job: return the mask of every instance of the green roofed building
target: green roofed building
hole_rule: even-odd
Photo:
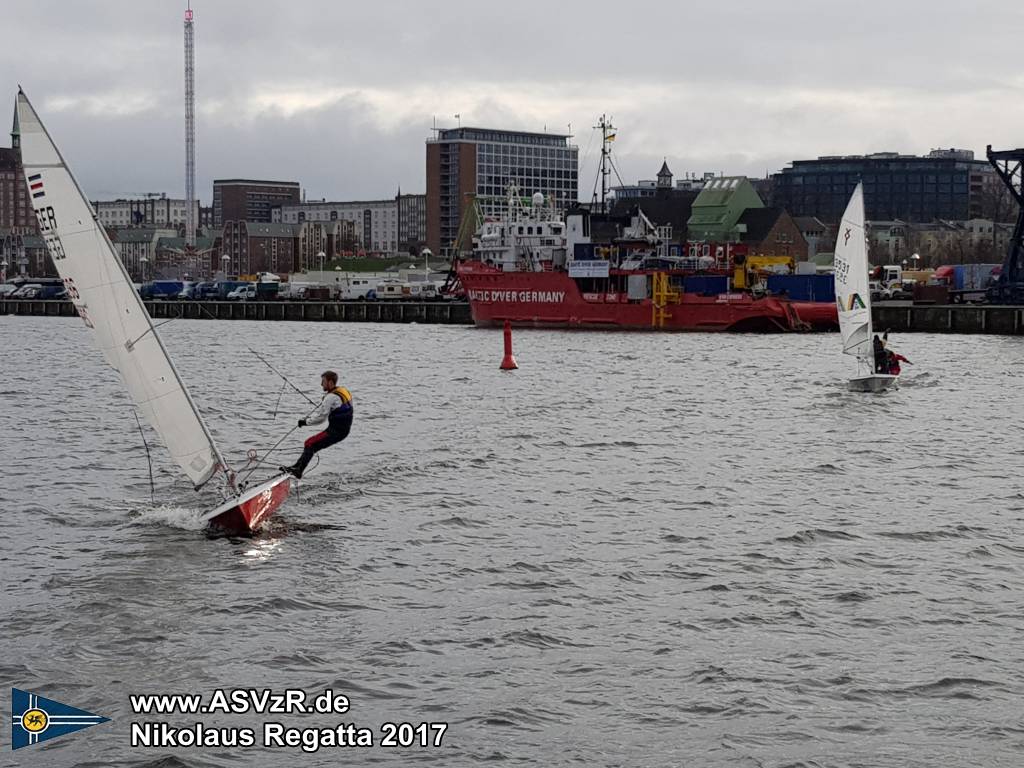
[[[691,215],[687,224],[689,241],[736,242],[743,240],[746,229],[740,220],[746,210],[763,208],[764,204],[751,183],[746,177],[717,177],[709,180],[692,204]]]

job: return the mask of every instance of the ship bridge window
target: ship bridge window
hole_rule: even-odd
[[[552,234],[556,235],[561,234],[562,230],[562,226],[560,225],[552,225],[551,230]]]
[[[520,235],[524,233],[524,228],[523,226],[519,226],[518,229],[518,234],[520,234]]]
[[[533,234],[533,227],[531,226],[527,228],[527,234]]]

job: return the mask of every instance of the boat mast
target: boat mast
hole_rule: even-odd
[[[615,133],[615,128],[606,117],[603,113],[599,120],[599,125],[594,127],[602,129],[602,147],[599,174],[600,174],[601,186],[600,209],[602,213],[606,213],[606,200],[608,189],[608,178],[610,174],[610,142],[614,139]]]

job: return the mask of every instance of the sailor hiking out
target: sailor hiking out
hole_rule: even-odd
[[[348,389],[337,384],[338,375],[333,371],[325,371],[321,377],[321,386],[325,394],[321,403],[313,413],[297,422],[299,427],[327,422],[327,428],[307,439],[304,444],[304,450],[294,465],[280,467],[281,471],[290,473],[297,478],[301,478],[306,468],[316,453],[345,439],[349,434],[353,418],[353,398]]]

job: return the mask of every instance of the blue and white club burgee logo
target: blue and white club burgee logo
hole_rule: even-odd
[[[35,744],[109,721],[109,718],[93,714],[32,693],[12,688],[12,749],[17,749]]]

